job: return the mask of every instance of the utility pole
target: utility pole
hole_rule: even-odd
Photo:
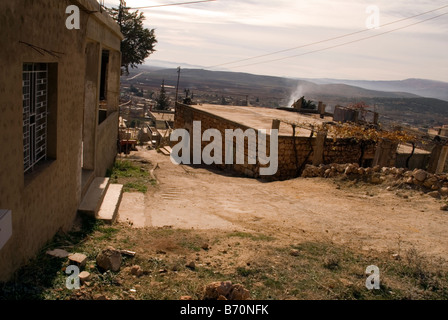
[[[181,70],[180,65],[177,69],[178,76],[176,90],[175,105],[176,106],[178,99],[178,90],[179,86],[180,74]]]

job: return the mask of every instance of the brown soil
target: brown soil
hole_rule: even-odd
[[[448,260],[448,212],[439,210],[442,202],[413,190],[386,191],[387,185],[374,185],[329,179],[317,178],[307,179],[299,178],[286,181],[266,182],[250,178],[236,176],[231,173],[212,169],[208,167],[198,167],[172,164],[169,157],[155,151],[151,151],[140,148],[138,152],[134,152],[126,159],[147,160],[154,166],[158,163],[158,168],[154,171],[159,183],[143,196],[137,196],[131,193],[125,193],[120,210],[120,221],[134,220],[134,227],[159,227],[170,226],[176,229],[195,229],[208,232],[211,239],[218,231],[239,231],[261,234],[275,238],[277,242],[287,244],[309,241],[328,241],[355,249],[367,251],[371,250],[397,253],[414,248],[428,256],[439,257]]]

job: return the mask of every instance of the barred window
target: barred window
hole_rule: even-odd
[[[47,119],[48,97],[48,64],[42,63],[25,63],[23,66],[23,134],[24,156],[24,173],[32,171],[35,165],[40,161],[46,159],[47,153]]]

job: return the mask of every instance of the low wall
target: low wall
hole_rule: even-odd
[[[270,177],[266,175],[266,179],[282,180],[297,177],[304,168],[306,164],[312,164],[317,143],[315,137],[310,138],[306,137],[278,136],[278,169],[276,174]],[[191,134],[193,131],[193,121],[201,121],[201,136],[206,129],[217,129],[221,134],[224,140],[226,129],[240,129],[244,131],[250,128],[244,125],[186,105],[178,104],[176,108],[174,127],[187,129]],[[338,139],[334,142],[333,139],[325,139],[323,146],[323,163],[343,163],[354,162],[358,163],[361,155],[361,145],[353,139]],[[259,174],[260,164],[249,164],[247,160],[248,152],[247,139],[244,147],[245,163],[228,165],[222,164],[215,164],[215,166],[225,169],[231,169],[239,173],[252,177],[258,178]],[[375,150],[375,144],[371,143],[367,143],[364,152],[363,159],[368,161],[373,159]],[[270,138],[268,134],[266,145],[267,153],[269,157]],[[206,141],[201,143],[202,149],[210,143]],[[222,155],[224,164],[225,151],[223,146]],[[175,145],[178,142],[172,142],[171,146]]]

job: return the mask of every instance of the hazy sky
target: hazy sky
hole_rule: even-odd
[[[217,0],[217,1],[186,5],[142,9],[147,19],[145,23],[146,27],[155,29],[157,40],[156,52],[145,63],[151,65],[151,59],[174,62],[183,67],[190,65],[209,67],[293,48],[359,31],[366,30],[354,35],[259,58],[208,69],[213,70],[225,70],[270,75],[307,78],[332,78],[378,80],[399,80],[409,78],[421,78],[448,81],[448,14],[432,20],[404,28],[408,25],[448,12],[447,1],[426,0],[420,1],[398,0],[393,1],[315,0],[311,1],[271,0]],[[127,7],[135,7],[184,2],[189,0],[126,0]],[[380,29],[368,29],[365,22],[374,14],[365,12],[369,5],[375,5],[379,10]],[[445,8],[414,18],[391,24],[395,21],[439,8]],[[313,53],[309,52],[341,44],[341,46]],[[119,0],[107,0],[106,5],[117,5]],[[366,37],[372,38],[348,44],[343,44]],[[403,29],[380,35],[397,28]],[[286,58],[279,61],[267,61]]]

